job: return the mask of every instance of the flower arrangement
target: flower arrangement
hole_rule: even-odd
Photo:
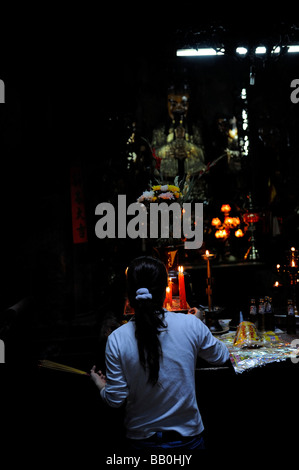
[[[174,180],[174,184],[157,184],[153,185],[150,181],[150,190],[144,191],[141,196],[137,200],[137,202],[142,203],[147,203],[174,202],[179,202],[181,205],[185,202],[191,202],[193,198],[191,197],[194,184],[194,179],[188,176],[180,181],[178,175]]]
[[[175,177],[174,184],[155,184],[149,183],[149,190],[144,191],[141,196],[137,197],[137,202],[143,204],[148,209],[150,209],[151,204],[155,204],[166,203],[170,205],[175,202],[179,204],[182,211],[183,202],[185,202],[187,193],[189,188],[189,184],[187,185],[185,181],[183,185],[179,181],[179,177]],[[159,237],[155,240],[155,248],[157,249],[162,248],[177,247],[182,244],[182,238],[173,238],[173,222],[170,218],[169,223],[169,235],[167,238]],[[180,186],[184,186],[182,190]]]
[[[147,202],[151,203],[153,202],[160,203],[158,202],[169,201],[174,202],[172,201],[180,200],[181,196],[181,192],[179,187],[175,185],[158,185],[153,185],[149,191],[144,191],[141,196],[136,201],[142,203]]]

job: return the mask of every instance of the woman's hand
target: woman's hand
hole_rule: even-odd
[[[91,370],[90,373],[91,378],[99,389],[101,390],[105,387],[106,383],[106,377],[102,372],[102,371],[95,372],[96,366],[94,365]]]

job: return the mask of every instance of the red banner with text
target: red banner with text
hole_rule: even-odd
[[[72,217],[73,239],[73,243],[84,243],[88,241],[87,234],[87,229],[85,208],[83,187],[82,174],[81,168],[79,166],[71,167],[71,172],[70,176],[71,182],[71,199]]]

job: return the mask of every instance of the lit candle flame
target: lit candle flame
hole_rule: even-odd
[[[213,226],[217,227],[221,225],[221,220],[218,218],[213,218],[211,222],[212,226]]]
[[[243,237],[244,235],[243,231],[240,229],[239,229],[235,232],[235,236],[238,238]]]
[[[222,213],[223,212],[227,212],[227,213],[231,211],[231,206],[228,204],[223,204],[221,208]]]
[[[228,232],[224,229],[220,229],[215,232],[215,237],[218,238],[226,238],[228,236]]]

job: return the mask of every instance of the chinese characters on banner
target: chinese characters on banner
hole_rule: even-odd
[[[72,216],[73,238],[73,243],[83,243],[87,242],[87,230],[85,209],[82,176],[81,167],[71,167],[71,200]]]

